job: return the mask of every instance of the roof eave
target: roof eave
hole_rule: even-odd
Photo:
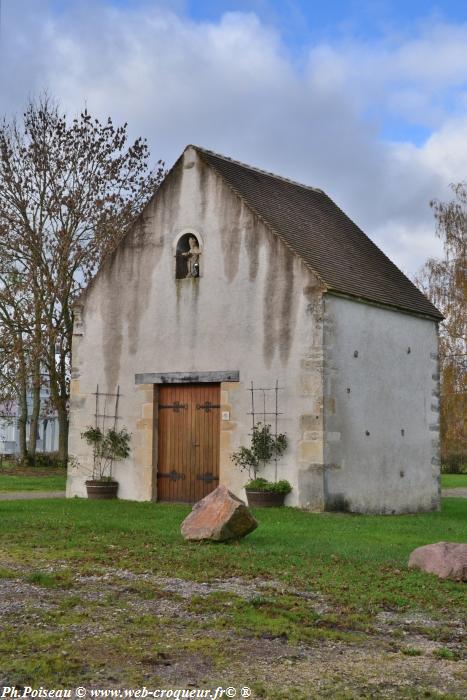
[[[328,287],[325,292],[330,295],[369,305],[388,310],[396,311],[427,320],[430,320],[438,323],[444,320],[445,317],[439,312],[436,314],[424,313],[420,311],[416,311],[400,305],[380,302],[363,296],[349,294],[333,288]]]

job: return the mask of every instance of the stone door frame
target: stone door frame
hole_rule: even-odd
[[[135,375],[135,383],[140,399],[140,416],[137,420],[134,441],[133,457],[135,469],[138,473],[138,478],[143,481],[148,500],[157,501],[158,428],[159,386],[163,384],[220,383],[221,410],[219,483],[223,483],[223,476],[230,467],[231,435],[236,426],[232,419],[231,412],[232,407],[229,400],[229,392],[239,389],[240,375],[238,370],[231,371],[193,372],[140,373]],[[225,413],[229,414],[228,420],[223,418]]]

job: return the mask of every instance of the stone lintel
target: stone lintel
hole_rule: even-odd
[[[169,384],[198,383],[210,383],[233,382],[239,382],[239,371],[214,371],[210,372],[177,372],[155,373],[143,373],[135,375],[135,384]]]

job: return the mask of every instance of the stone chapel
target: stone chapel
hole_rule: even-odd
[[[222,483],[241,498],[247,475],[236,468],[230,456],[240,445],[249,445],[252,420],[264,421],[288,436],[288,449],[278,462],[266,467],[265,478],[288,479],[294,487],[285,504],[313,510],[344,510],[368,513],[398,513],[422,511],[439,508],[438,323],[443,317],[430,302],[324,192],[191,145],[185,149],[146,208],[76,304],[72,356],[70,450],[75,462],[68,475],[67,496],[84,496],[93,453],[80,436],[84,429],[107,416],[132,433],[130,458],[115,465],[114,475],[119,484],[119,499],[194,502]]]

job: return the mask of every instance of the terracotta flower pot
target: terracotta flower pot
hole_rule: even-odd
[[[105,480],[106,481],[94,480],[89,480],[85,482],[88,496],[88,499],[94,500],[99,499],[115,499],[117,496],[118,482]]]
[[[254,490],[246,489],[247,500],[250,507],[278,507],[284,505],[285,494],[268,491]]]

